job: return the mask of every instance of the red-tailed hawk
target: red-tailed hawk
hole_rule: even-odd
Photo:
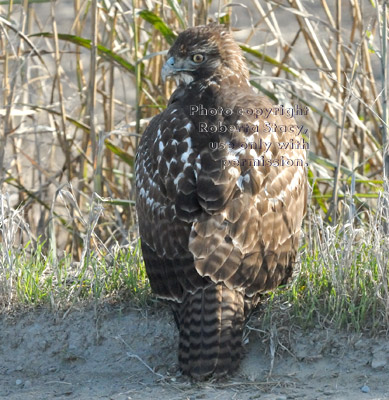
[[[241,352],[242,336],[245,320],[259,299],[259,294],[273,289],[286,282],[291,275],[298,247],[302,219],[305,212],[307,187],[304,143],[300,135],[301,129],[291,117],[293,111],[282,106],[275,106],[255,92],[248,81],[249,74],[241,50],[224,26],[209,25],[191,28],[181,33],[168,53],[168,59],[162,70],[162,77],[173,76],[178,84],[165,111],[153,118],[143,135],[137,152],[136,167],[137,210],[143,255],[152,290],[160,297],[170,301],[179,330],[179,363],[183,373],[198,378],[223,375],[237,369]]]

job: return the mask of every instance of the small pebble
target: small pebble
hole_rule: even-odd
[[[361,391],[364,393],[369,393],[370,391],[370,390],[369,386],[365,385],[364,385],[361,387]]]
[[[374,353],[371,365],[373,369],[381,369],[387,365],[387,357],[385,353],[379,352],[375,352],[377,353]]]
[[[19,386],[24,382],[20,379],[17,379],[15,383],[16,383],[17,386]]]

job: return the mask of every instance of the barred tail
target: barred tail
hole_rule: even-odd
[[[236,290],[230,290],[222,284],[217,284],[197,291],[193,294],[188,293],[180,307],[178,316],[180,333],[179,346],[179,362],[183,373],[199,379],[211,376],[219,377],[227,374],[237,368],[240,360],[242,343],[242,334],[244,323],[244,295]]]

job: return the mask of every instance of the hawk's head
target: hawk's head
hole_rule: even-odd
[[[194,81],[218,76],[223,77],[235,74],[240,77],[246,79],[248,78],[248,71],[240,48],[223,25],[210,25],[193,27],[186,30],[180,34],[168,53],[168,58],[162,69],[162,79],[164,80],[169,76],[173,76],[177,82],[188,84]]]

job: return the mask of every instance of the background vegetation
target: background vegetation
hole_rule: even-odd
[[[102,1],[92,0],[55,1],[42,0],[0,1],[1,130],[0,137],[0,303],[4,309],[20,304],[47,303],[57,310],[82,299],[129,298],[142,305],[151,299],[139,248],[134,202],[134,156],[139,138],[151,117],[163,110],[173,88],[171,83],[161,86],[160,71],[165,53],[179,32],[189,26],[217,21],[230,25],[247,58],[254,87],[277,103],[307,105],[311,111],[300,121],[309,129],[309,178],[311,186],[309,211],[304,224],[301,265],[292,284],[268,297],[271,312],[285,311],[301,325],[317,324],[378,332],[388,330],[389,302],[388,288],[389,242],[387,230],[389,196],[382,177],[389,172],[389,155],[384,150],[388,135],[387,92],[387,2],[354,0],[313,2],[300,0],[248,0],[232,4],[224,0],[155,1],[147,0]]]

